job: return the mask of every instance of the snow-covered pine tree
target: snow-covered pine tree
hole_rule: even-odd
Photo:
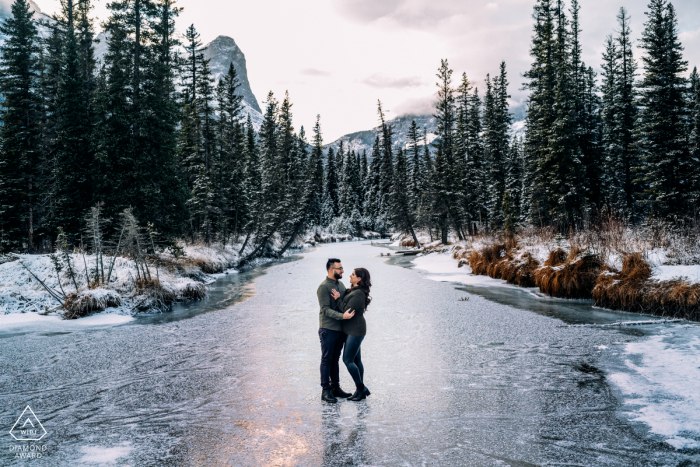
[[[368,169],[365,181],[365,217],[369,222],[368,228],[374,230],[379,230],[379,224],[381,200],[380,179],[380,172],[381,150],[379,137],[376,137],[372,150],[372,159]]]
[[[187,190],[181,178],[177,155],[178,149],[178,128],[180,112],[176,97],[177,47],[179,43],[176,38],[175,19],[181,10],[174,6],[174,0],[159,0],[152,3],[149,8],[149,34],[148,45],[145,49],[143,72],[143,90],[141,95],[143,123],[142,127],[141,152],[144,162],[140,175],[141,179],[137,196],[140,201],[136,211],[141,221],[159,233],[168,242],[183,233],[188,218],[186,210]],[[80,34],[82,44],[86,41],[85,34]]]
[[[617,41],[619,57],[619,78],[615,81],[617,89],[615,93],[617,103],[616,110],[618,116],[616,131],[619,145],[622,185],[624,193],[624,205],[627,215],[634,219],[638,219],[639,208],[636,201],[639,191],[638,183],[635,181],[640,164],[637,148],[635,146],[635,134],[638,115],[638,109],[637,96],[635,90],[635,81],[637,65],[633,55],[633,49],[631,36],[630,19],[625,8],[622,6],[617,17],[619,26]]]
[[[247,206],[248,215],[246,224],[244,228],[245,232],[245,238],[239,252],[242,255],[249,243],[251,238],[259,228],[262,216],[266,208],[262,194],[262,178],[259,148],[257,142],[256,135],[250,115],[248,115],[245,129],[246,133],[245,148],[246,152],[245,157],[246,163],[245,182],[247,195],[250,202]]]
[[[582,163],[585,169],[584,182],[588,205],[594,208],[600,208],[603,196],[601,185],[603,174],[603,159],[600,146],[601,129],[600,116],[600,100],[595,72],[592,67],[586,68],[582,62],[581,76],[583,81],[579,101],[580,105],[579,114],[579,143],[582,155]]]
[[[421,151],[420,144],[421,134],[415,120],[412,120],[407,136],[408,144],[407,148],[409,165],[408,173],[409,179],[408,188],[410,204],[413,211],[417,211],[421,196],[422,179],[421,160]]]
[[[337,161],[335,153],[331,147],[329,147],[327,152],[324,182],[324,191],[326,199],[329,203],[328,207],[332,213],[333,219],[339,215],[340,187],[340,184],[336,165]]]
[[[469,217],[470,221],[469,232],[475,234],[480,226],[486,224],[488,217],[488,166],[485,158],[484,145],[482,133],[482,104],[476,87],[470,97],[468,119],[468,135],[467,158],[463,183],[470,199],[465,203],[470,206]]]
[[[12,15],[0,25],[0,32],[7,38],[0,48],[0,92],[4,99],[1,110],[0,145],[0,228],[5,239],[1,249],[23,249],[31,251],[35,249],[35,216],[39,199],[37,180],[40,158],[40,105],[38,93],[39,77],[39,47],[37,31],[32,12],[26,0],[15,0],[11,8]]]
[[[336,154],[336,171],[338,175],[338,178],[341,184],[339,188],[340,193],[343,189],[342,185],[344,178],[344,174],[343,174],[345,166],[346,150],[344,145],[344,141],[341,140],[339,144],[338,150]]]
[[[308,215],[310,224],[316,226],[322,225],[322,217],[324,186],[323,143],[320,122],[320,116],[317,116],[316,122],[313,129],[313,144],[307,167],[307,177],[308,181],[307,188],[307,195],[309,198],[309,210]]]
[[[409,191],[410,180],[408,163],[403,150],[399,147],[396,152],[395,162],[393,171],[394,179],[391,188],[392,190],[388,198],[389,216],[393,226],[400,232],[412,235],[416,247],[420,248],[420,243],[414,229],[415,221],[415,213],[411,206]]]
[[[469,142],[469,112],[471,84],[468,79],[466,73],[463,73],[460,85],[456,91],[456,113],[457,117],[456,119],[454,143],[454,171],[455,189],[459,194],[461,219],[467,234],[471,232],[472,218],[473,209],[470,202],[472,198],[468,185],[465,181],[467,176],[467,165]]]
[[[456,117],[454,91],[451,85],[451,76],[453,72],[450,68],[447,60],[443,59],[437,73],[438,81],[438,96],[435,115],[439,140],[434,165],[432,189],[433,193],[433,210],[441,235],[442,242],[446,244],[451,223],[457,232],[459,238],[463,238],[461,230],[462,223],[460,210],[461,204],[456,188],[457,182],[453,176],[454,152],[454,136]]]
[[[392,191],[392,184],[394,180],[393,165],[393,129],[386,121],[384,113],[380,101],[378,101],[378,112],[380,124],[380,132],[379,134],[380,142],[379,146],[380,150],[379,171],[379,188],[383,205],[388,208],[390,203],[389,198]],[[386,219],[389,212],[379,212]]]
[[[485,144],[485,150],[488,155],[489,179],[489,221],[492,229],[497,229],[503,227],[503,211],[502,204],[505,187],[506,161],[508,155],[509,131],[511,120],[508,101],[509,97],[507,89],[508,85],[505,62],[501,62],[499,76],[492,81],[487,77],[486,83],[487,87],[484,116]]]
[[[95,63],[91,39],[93,34],[89,19],[85,17],[90,4],[84,5],[80,14],[85,44],[80,43],[76,28],[79,12],[72,0],[67,0],[63,5],[63,17],[59,19],[65,23],[63,51],[63,58],[59,75],[60,84],[56,98],[57,124],[57,133],[55,159],[56,213],[55,224],[62,226],[67,232],[75,233],[80,231],[83,218],[92,204],[93,200],[91,175],[94,155],[93,137],[95,116],[93,111],[94,101],[94,78]]]
[[[689,139],[691,163],[693,170],[693,187],[691,191],[691,201],[694,208],[692,216],[697,217],[698,209],[700,209],[700,78],[696,66],[690,76],[690,87],[689,104],[690,116],[689,120],[690,124],[690,135]]]
[[[506,174],[504,186],[505,191],[508,195],[508,200],[510,204],[508,208],[503,207],[504,223],[510,222],[512,228],[518,225],[521,218],[521,204],[523,181],[523,157],[522,142],[520,138],[514,136],[510,146],[505,166],[506,170]],[[512,217],[509,222],[508,216]],[[506,199],[504,193],[504,200]]]
[[[670,219],[674,216],[686,216],[689,207],[688,192],[690,188],[686,124],[685,107],[686,80],[682,75],[688,68],[682,56],[683,46],[679,43],[675,8],[666,0],[651,0],[640,45],[646,52],[642,57],[645,67],[643,78],[639,84],[640,96],[640,125],[637,143],[644,161],[642,179],[645,186],[645,199],[653,216]]]
[[[620,70],[619,55],[616,42],[610,34],[606,39],[602,65],[603,73],[602,87],[601,122],[601,142],[603,154],[603,170],[601,181],[605,206],[610,213],[619,216],[624,216],[627,211],[624,181],[625,181],[620,129],[618,113],[620,100],[617,94],[619,90]]]
[[[221,78],[217,87],[218,115],[217,133],[218,137],[217,187],[220,218],[218,223],[223,242],[226,243],[231,235],[237,235],[239,224],[245,219],[247,206],[249,202],[244,184],[245,180],[245,155],[244,134],[240,119],[242,96],[236,93],[240,85],[235,69],[232,63],[226,75]]]
[[[558,0],[555,10],[556,28],[555,44],[553,50],[553,65],[556,72],[556,78],[554,90],[555,114],[548,145],[548,157],[544,166],[546,191],[548,196],[548,221],[562,229],[582,220],[587,207],[585,203],[586,199],[581,150],[577,139],[576,97],[574,92],[573,73],[570,55],[568,20],[563,9],[563,0]]]
[[[523,75],[528,81],[524,86],[530,93],[526,121],[526,138],[525,143],[526,165],[524,191],[525,203],[528,208],[528,217],[531,224],[544,225],[549,222],[550,201],[548,197],[550,168],[548,167],[550,134],[555,120],[555,87],[557,75],[553,60],[555,45],[555,33],[554,11],[551,0],[538,0],[534,8],[535,23],[530,53],[533,60],[530,69]]]

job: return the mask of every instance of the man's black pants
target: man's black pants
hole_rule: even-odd
[[[323,389],[339,388],[339,362],[343,346],[347,337],[345,333],[337,331],[322,328],[318,330],[322,352],[320,369],[321,379],[321,385]]]

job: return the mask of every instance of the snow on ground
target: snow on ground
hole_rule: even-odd
[[[608,378],[624,395],[624,409],[632,421],[642,422],[649,426],[650,432],[662,436],[668,444],[677,449],[687,448],[700,450],[700,375],[700,325],[670,325],[658,334],[639,341],[626,344],[624,348],[626,370],[611,374]]]
[[[700,265],[692,265],[688,266],[678,265],[674,266],[662,265],[652,267],[652,274],[653,272],[651,279],[661,281],[667,281],[680,278],[683,278],[691,283],[700,283]]]
[[[471,269],[468,265],[464,265],[459,269],[457,261],[453,259],[451,255],[445,254],[430,254],[425,256],[421,255],[416,256],[412,261],[415,269],[422,270],[429,273],[425,276],[429,279],[442,282],[456,282],[468,285],[485,287],[492,286],[511,288],[520,288],[510,284],[503,280],[495,279],[485,276],[475,275],[471,273]]]

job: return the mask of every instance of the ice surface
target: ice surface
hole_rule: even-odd
[[[84,455],[76,461],[80,464],[91,464],[106,465],[115,464],[119,458],[128,456],[132,450],[131,443],[126,442],[114,447],[92,446],[84,446],[80,448],[80,452]]]
[[[609,379],[624,393],[626,410],[632,420],[642,422],[649,426],[650,431],[665,438],[667,443],[677,448],[688,447],[700,447],[700,374],[700,325],[669,325],[658,335],[654,335],[636,342],[627,343],[624,348],[627,371],[610,374]]]

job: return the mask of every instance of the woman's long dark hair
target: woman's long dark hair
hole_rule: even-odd
[[[365,293],[366,298],[365,309],[368,307],[372,299],[369,294],[372,286],[370,274],[368,270],[364,268],[355,268],[354,272],[357,277],[361,279],[357,286]]]

